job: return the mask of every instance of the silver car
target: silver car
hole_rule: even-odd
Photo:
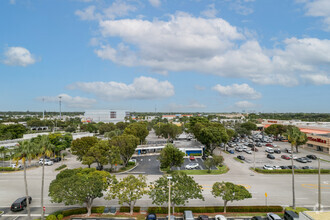
[[[184,167],[188,170],[191,169],[195,169],[199,167],[199,164],[197,163],[191,163],[187,165]]]

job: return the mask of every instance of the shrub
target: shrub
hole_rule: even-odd
[[[130,212],[130,207],[124,206],[120,207],[120,210],[118,211],[123,212]],[[140,207],[133,207],[133,212],[140,212]]]
[[[192,153],[188,156],[202,156],[202,154],[200,153]]]
[[[47,216],[46,220],[57,220],[56,216],[54,215],[51,215]]]
[[[77,208],[75,209],[71,209],[62,211],[62,215],[65,217],[72,215],[82,214],[86,214],[87,213],[87,209],[85,208]]]
[[[10,167],[0,167],[0,171],[14,171],[17,169]]]
[[[64,164],[55,169],[57,171],[58,171],[65,168],[66,167],[68,166]]]
[[[99,206],[97,207],[92,207],[92,211],[91,209],[92,213],[103,213],[105,208],[105,206]]]
[[[61,214],[57,215],[57,219],[60,220],[64,219],[63,218],[63,216],[64,215]]]
[[[127,166],[135,165],[135,162],[131,161],[127,163]]]
[[[284,208],[286,209],[284,210],[293,211],[298,214],[300,213],[298,212],[309,211],[309,209],[302,207],[296,207],[296,209],[294,209],[291,207],[286,207],[288,208]]]
[[[228,207],[227,208],[227,212],[282,212],[283,210],[284,209],[280,206],[230,206]]]

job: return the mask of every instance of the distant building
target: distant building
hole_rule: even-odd
[[[130,116],[130,112],[125,110],[86,110],[84,116],[82,119],[82,122],[97,122],[95,123],[102,122],[108,123],[110,122],[114,123],[123,122],[125,121],[125,117],[129,117]]]

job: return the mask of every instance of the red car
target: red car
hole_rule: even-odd
[[[189,160],[190,159],[191,160],[195,160],[195,157],[194,156],[190,156]]]
[[[273,145],[268,143],[264,146],[273,147]]]
[[[290,160],[290,157],[286,155],[282,155],[281,158],[286,160]]]

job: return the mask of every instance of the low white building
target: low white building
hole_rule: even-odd
[[[125,117],[129,117],[130,116],[130,112],[126,110],[86,110],[84,116],[82,120],[82,122],[97,122],[95,123],[102,122],[108,123],[110,122],[114,123],[121,122],[125,122]]]

